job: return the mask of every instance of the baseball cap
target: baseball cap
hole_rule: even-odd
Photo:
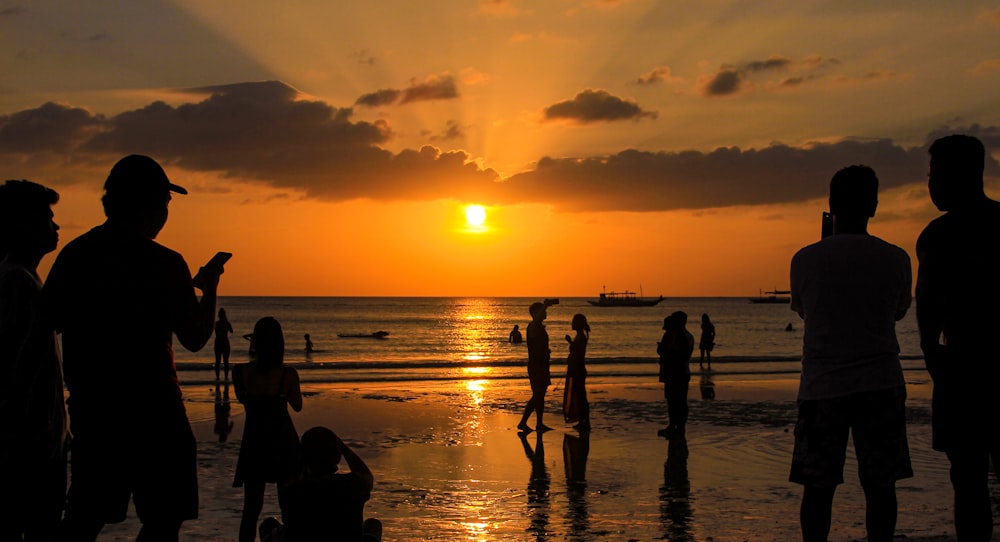
[[[171,183],[163,169],[155,160],[147,156],[132,154],[121,159],[113,166],[105,183],[104,188],[106,193],[128,197],[144,197],[169,192],[173,192],[186,195],[188,193],[186,189],[178,185]]]

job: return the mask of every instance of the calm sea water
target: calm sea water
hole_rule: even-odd
[[[281,321],[286,337],[286,362],[304,370],[303,380],[412,380],[464,378],[482,374],[494,378],[523,378],[526,346],[508,344],[508,334],[516,323],[524,331],[530,319],[527,307],[538,298],[401,298],[379,297],[222,297],[219,302],[234,326],[232,363],[246,362],[248,342],[240,336],[250,333],[257,319],[271,315]],[[718,331],[712,365],[716,374],[769,374],[798,371],[802,336],[801,320],[785,305],[750,304],[746,298],[667,298],[655,307],[592,307],[585,298],[560,298],[560,303],[549,308],[547,322],[554,365],[560,364],[569,351],[562,337],[569,332],[573,314],[585,313],[592,329],[587,355],[591,374],[604,376],[656,374],[656,344],[660,337],[663,317],[680,309],[689,314],[688,329],[699,339],[701,313],[709,314]],[[175,357],[182,380],[205,379],[214,362],[212,340],[201,352],[191,353],[176,345]],[[915,315],[913,310],[896,326],[905,368],[922,368]],[[389,331],[388,339],[342,338],[337,334],[369,334],[376,331]],[[306,355],[303,335],[309,332],[316,352]],[[792,322],[795,331],[784,330]]]

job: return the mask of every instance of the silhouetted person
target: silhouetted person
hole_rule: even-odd
[[[794,328],[792,323],[790,321],[785,328],[785,331],[788,332],[794,331]]]
[[[566,423],[580,422],[573,427],[582,432],[587,432],[591,430],[590,408],[586,388],[587,371],[585,362],[586,350],[589,339],[590,327],[584,314],[575,314],[571,322],[571,329],[576,332],[575,336],[565,335],[566,340],[569,344],[569,354],[568,358],[563,410]]]
[[[229,380],[229,362],[231,351],[231,346],[228,335],[234,332],[233,328],[226,315],[225,309],[220,308],[218,312],[218,319],[215,324],[214,332],[215,336],[214,348],[215,360],[215,371],[216,381],[219,381],[220,371],[220,365],[224,364],[224,374],[225,380]]]
[[[235,423],[230,419],[231,409],[231,404],[229,383],[227,382],[221,387],[216,387],[214,408],[215,422],[213,429],[213,433],[218,435],[220,443],[226,442],[230,433],[232,432]]]
[[[684,436],[678,436],[669,440],[667,448],[667,455],[664,465],[664,484],[659,488],[660,510],[660,516],[664,534],[663,539],[679,542],[689,542],[695,540],[691,533],[691,524],[693,513],[691,502],[691,488],[687,465],[689,453],[688,445]]]
[[[690,379],[689,363],[694,349],[694,337],[686,330],[687,314],[681,311],[676,311],[664,319],[663,329],[664,333],[657,345],[657,352],[659,356],[659,381],[664,384],[664,396],[667,402],[669,422],[666,427],[658,431],[658,435],[671,438],[685,434],[688,411],[687,397]]]
[[[239,535],[239,542],[253,542],[257,534],[257,523],[262,509],[266,483],[277,483],[279,499],[284,488],[297,477],[300,466],[299,438],[288,410],[289,406],[297,412],[302,410],[303,402],[298,374],[295,369],[284,365],[284,337],[280,324],[273,317],[264,317],[256,323],[253,334],[253,343],[256,349],[256,359],[248,364],[234,365],[233,382],[237,399],[244,405],[246,417],[233,486],[244,488],[244,503]]]
[[[930,147],[929,193],[935,206],[946,214],[932,221],[919,236],[917,246],[919,268],[916,292],[919,329],[926,366],[933,380],[932,421],[934,450],[945,452],[951,464],[951,479],[955,494],[955,529],[959,541],[986,541],[991,539],[993,524],[988,482],[989,459],[991,455],[995,474],[1000,461],[1000,397],[995,390],[1000,378],[1000,355],[994,337],[1000,327],[1000,293],[995,284],[1000,263],[1000,204],[984,195],[983,184],[986,153],[981,141],[971,136],[953,135],[936,140]]]
[[[220,270],[204,269],[196,286],[183,256],[153,241],[167,221],[171,192],[185,194],[187,190],[170,182],[160,165],[147,156],[129,155],[114,165],[107,179],[102,200],[107,220],[63,247],[52,268],[42,294],[47,314],[62,337],[65,381],[69,392],[68,409],[73,437],[71,456],[71,482],[61,536],[64,540],[83,541],[94,540],[105,524],[124,520],[130,495],[142,525],[136,541],[176,540],[183,521],[198,516],[196,442],[189,425],[173,359],[173,335],[192,352],[203,348],[212,335]],[[195,295],[195,286],[204,292],[200,301]]]
[[[707,358],[707,368],[711,371],[711,353],[715,345],[715,326],[711,321],[707,313],[703,313],[701,317],[701,333],[699,343],[700,357],[699,366],[703,370]]]
[[[866,228],[877,207],[878,178],[868,166],[852,166],[839,170],[830,181],[829,204],[833,222],[833,234],[796,252],[791,263],[791,308],[804,319],[802,367],[798,397],[798,414],[790,480],[805,486],[799,515],[804,541],[826,541],[830,529],[832,504],[837,485],[843,483],[843,471],[849,432],[853,437],[861,483],[866,497],[866,523],[868,540],[875,542],[892,540],[897,516],[895,481],[912,476],[905,428],[905,388],[894,324],[904,316],[911,302],[911,266],[906,251],[869,234]]]
[[[302,435],[302,447],[304,466],[302,476],[287,487],[281,496],[282,525],[272,519],[261,524],[262,542],[273,540],[277,542],[354,541],[377,542],[382,538],[382,523],[374,518],[364,519],[364,505],[370,498],[374,482],[373,474],[363,460],[330,429],[321,426],[309,429]],[[345,460],[350,469],[348,473],[338,472],[341,458]]]
[[[314,346],[309,333],[306,334],[304,334],[305,346],[305,352],[308,354],[314,352]]]
[[[548,531],[549,517],[551,479],[546,466],[543,436],[543,432],[536,433],[536,442],[533,450],[530,445],[525,432],[518,433],[526,457],[532,465],[527,490],[527,501],[530,518],[530,526],[526,529],[539,538],[543,538],[550,534]]]
[[[512,330],[509,335],[509,343],[514,344],[521,344],[523,341],[522,335],[519,329],[519,325],[515,324]]]
[[[532,396],[526,404],[523,416],[517,427],[524,432],[532,429],[526,424],[533,410],[536,414],[536,431],[546,431],[552,429],[542,423],[545,397],[547,389],[551,382],[550,373],[550,359],[549,338],[543,322],[547,316],[547,308],[545,304],[536,301],[529,308],[529,312],[532,317],[532,321],[527,327],[528,373]]]
[[[0,540],[34,541],[51,540],[60,521],[66,488],[66,424],[61,368],[53,332],[40,328],[38,320],[42,283],[36,269],[42,258],[57,247],[59,226],[54,222],[52,207],[60,198],[54,190],[26,180],[11,180],[0,186],[0,332],[0,489]]]

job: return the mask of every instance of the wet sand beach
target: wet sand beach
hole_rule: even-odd
[[[524,382],[482,380],[356,384],[304,383],[305,408],[293,418],[300,433],[317,424],[331,427],[363,457],[376,475],[376,487],[365,512],[384,521],[384,540],[559,540],[788,541],[800,539],[797,516],[801,489],[787,480],[794,421],[797,378],[792,375],[764,380],[731,379],[719,373],[714,378],[715,399],[701,399],[697,374],[691,379],[691,415],[686,439],[666,440],[655,435],[666,419],[661,386],[652,379],[597,379],[589,384],[594,427],[588,439],[561,423],[561,387],[548,394],[546,422],[554,431],[521,435],[514,429],[529,393]],[[230,392],[232,431],[222,443],[215,429],[229,425],[217,422],[214,384],[202,383],[183,386],[189,413],[199,444],[201,518],[185,523],[181,540],[236,540],[243,490],[231,486],[243,423],[243,410]],[[908,373],[909,437],[916,477],[898,483],[899,513],[897,536],[910,540],[947,540],[951,538],[951,494],[944,455],[930,450],[930,385],[924,374]],[[864,539],[864,503],[850,451],[845,479],[836,497],[831,541]],[[100,540],[129,540],[138,529],[134,515],[123,524],[107,526]],[[280,514],[270,485],[263,516]],[[995,483],[990,489],[1000,499]]]

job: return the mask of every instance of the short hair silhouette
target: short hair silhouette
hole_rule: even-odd
[[[958,182],[969,187],[982,187],[985,164],[985,148],[982,142],[975,137],[962,134],[954,134],[935,140],[930,146],[928,151],[935,166],[939,166],[948,171],[951,177],[950,182],[954,183]]]
[[[306,431],[301,438],[303,460],[305,465],[314,476],[321,476],[335,472],[342,456],[337,437],[333,431],[323,426],[317,426]]]
[[[853,165],[841,169],[835,173],[830,182],[829,195],[829,205],[831,214],[870,217],[874,216],[878,201],[877,197],[879,181],[873,169],[863,165]]]
[[[544,311],[546,308],[546,304],[539,302],[534,302],[529,307],[529,314],[534,318],[539,311]]]
[[[51,206],[58,202],[59,194],[54,190],[34,182],[26,180],[7,180],[0,188],[0,260],[4,257],[12,242],[18,241],[7,236],[17,235],[17,226],[43,213],[48,213]]]

